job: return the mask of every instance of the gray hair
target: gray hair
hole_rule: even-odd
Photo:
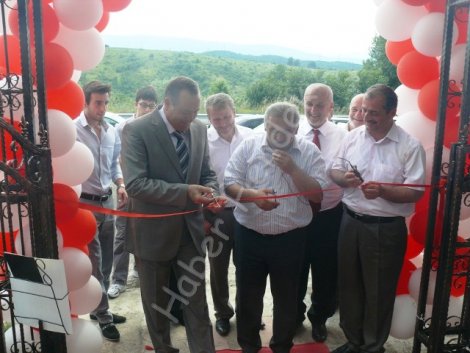
[[[219,109],[223,109],[227,107],[231,109],[234,113],[235,111],[235,105],[233,100],[231,96],[225,93],[218,93],[212,95],[208,97],[205,103],[205,107],[206,111],[207,112],[209,108]]]

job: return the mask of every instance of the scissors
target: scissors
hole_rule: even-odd
[[[350,161],[344,158],[340,157],[338,157],[338,158],[347,162],[351,168],[353,173],[356,177],[360,179],[361,182],[364,182],[364,180],[361,175],[357,168],[357,166],[353,165]]]

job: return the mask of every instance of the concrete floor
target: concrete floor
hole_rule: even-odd
[[[111,311],[127,316],[127,322],[118,326],[121,334],[121,339],[119,343],[114,343],[107,341],[103,341],[102,353],[136,353],[153,352],[145,349],[145,345],[151,345],[148,334],[141,304],[140,291],[138,287],[138,283],[132,282],[128,284],[128,289],[117,298],[110,301]],[[331,350],[345,342],[344,336],[338,325],[339,321],[339,317],[336,313],[327,323],[329,335],[325,343]],[[272,300],[269,287],[266,292],[263,319],[266,325],[266,329],[261,333],[263,345],[267,346],[272,333],[271,329],[272,321]],[[221,337],[214,331],[214,337],[216,349],[238,349],[239,347],[237,343],[234,318],[232,320],[232,332],[226,337]],[[398,340],[390,337],[385,346],[387,353],[407,353],[411,352],[412,346],[412,340]],[[184,327],[172,325],[172,340],[175,347],[179,348],[181,353],[189,353],[187,341]],[[304,325],[298,332],[295,338],[295,343],[312,342],[310,324],[307,319]],[[233,304],[235,293],[234,268],[230,268],[230,273],[231,299]],[[212,300],[209,283],[206,287],[211,318],[214,322]]]

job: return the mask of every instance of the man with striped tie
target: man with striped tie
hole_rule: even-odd
[[[129,199],[129,210],[134,213],[159,214],[184,213],[160,218],[130,218],[129,223],[129,235],[126,246],[135,256],[139,275],[142,300],[148,329],[155,351],[169,353],[179,351],[172,344],[170,336],[170,320],[177,322],[169,310],[176,301],[181,301],[190,353],[215,353],[214,345],[205,292],[205,251],[208,246],[204,235],[202,206],[215,201],[214,194],[218,189],[216,174],[210,168],[206,126],[195,119],[200,105],[200,92],[196,82],[186,77],[176,77],[166,87],[163,107],[129,124],[124,128],[121,161]],[[176,273],[179,295],[169,288],[170,270]]]

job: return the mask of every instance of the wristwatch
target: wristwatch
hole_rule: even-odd
[[[122,183],[117,185],[117,189],[122,188],[126,189],[125,188],[125,184]]]

